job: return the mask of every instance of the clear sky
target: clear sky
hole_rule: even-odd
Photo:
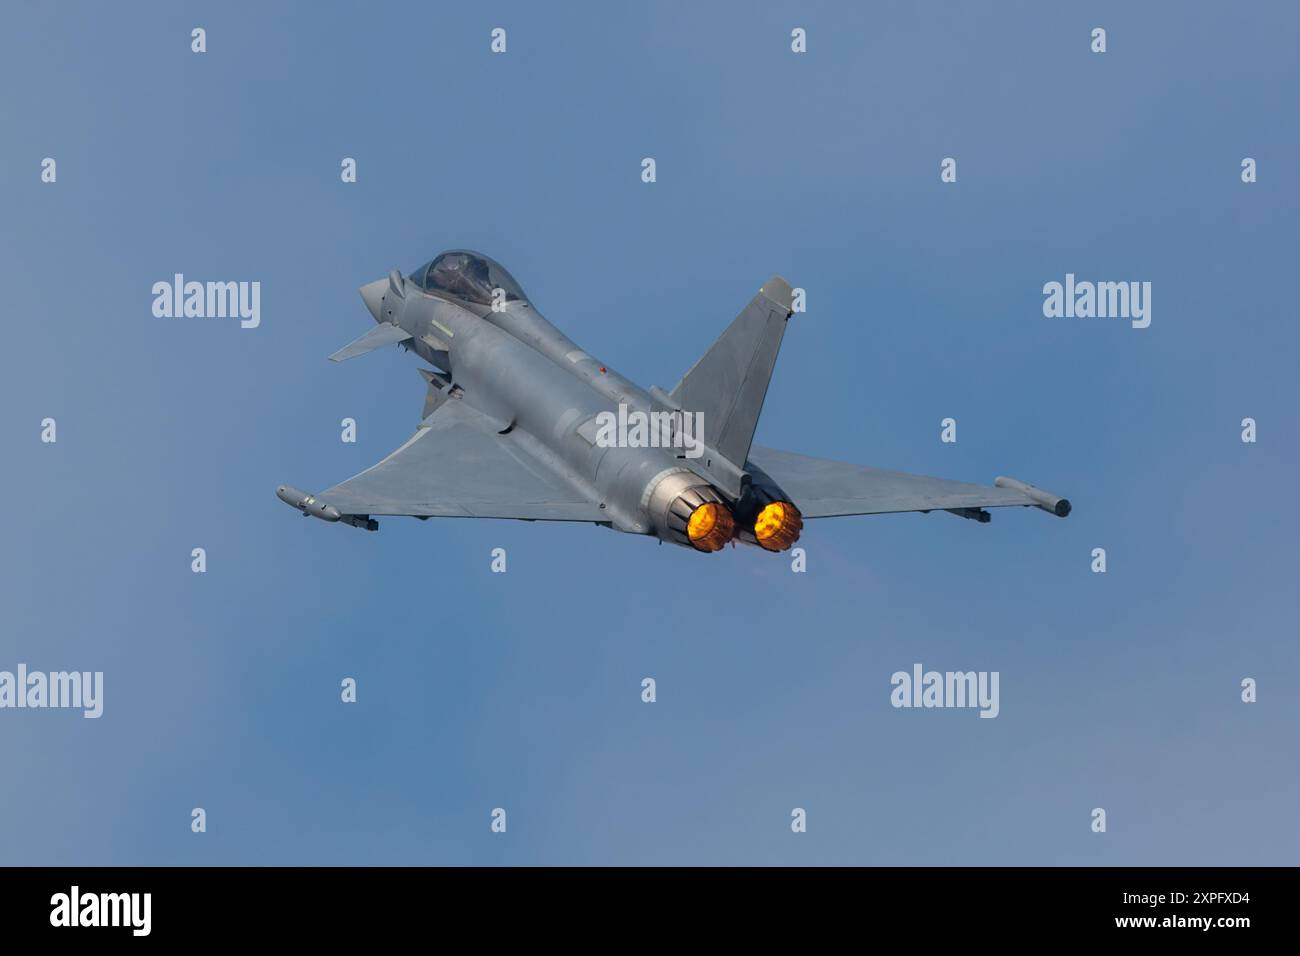
[[[944,3],[42,4],[8,3],[0,36],[0,199],[6,315],[0,417],[4,445],[0,668],[104,671],[104,713],[0,710],[0,862],[34,864],[442,863],[1237,864],[1298,862],[1298,722],[1296,258],[1300,14],[1293,3]],[[356,288],[450,247],[474,247],[505,263],[543,314],[595,356],[642,384],[670,387],[773,273],[808,291],[808,311],[792,318],[758,430],[763,445],[981,483],[1008,473],[1072,498],[1072,517],[1003,509],[985,526],[941,514],[823,520],[805,527],[808,572],[750,548],[705,556],[588,526],[388,518],[376,535],[300,518],[273,496],[280,482],[318,491],[373,464],[412,434],[424,399],[416,359],[393,348],[336,366],[325,357],[371,325]],[[913,667],[1000,672],[1000,715],[890,707],[890,675]],[[190,279],[261,282],[261,324],[153,317],[151,286],[180,272]],[[1152,282],[1152,324],[1044,317],[1042,286],[1065,278]],[[940,183],[942,158],[958,160],[958,182]],[[342,678],[357,679],[358,703],[340,702]],[[493,27],[507,30],[507,53],[488,51]],[[807,29],[807,54],[790,52],[792,28]],[[358,182],[340,182],[342,158],[357,159]],[[358,421],[357,443],[339,441],[342,418]],[[507,548],[507,574],[489,572],[495,547]],[[1257,159],[1258,183],[1241,182],[1242,158]],[[494,807],[508,811],[506,834],[489,832]],[[1240,701],[1244,677],[1258,680],[1258,703]],[[958,442],[939,442],[945,417],[958,420]],[[191,53],[192,28],[207,29],[207,53]],[[207,833],[190,832],[193,807],[207,810]],[[1241,442],[1242,418],[1258,421],[1258,442]],[[190,572],[194,547],[206,548],[208,572]],[[641,182],[642,158],[656,158],[657,183]],[[57,160],[57,183],[40,182],[43,158]],[[1089,51],[1096,26],[1107,29],[1107,53]],[[794,807],[807,810],[807,833],[790,832]],[[57,420],[57,443],[40,442],[44,418]],[[657,702],[640,701],[645,676],[657,680]],[[1095,807],[1107,810],[1107,833],[1090,831]]]

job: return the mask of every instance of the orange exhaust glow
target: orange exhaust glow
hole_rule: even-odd
[[[714,552],[721,549],[734,535],[735,529],[733,515],[725,506],[714,502],[706,502],[695,509],[690,516],[687,526],[687,535],[691,543],[696,549],[707,552]]]
[[[772,502],[762,509],[755,520],[754,534],[760,546],[770,551],[779,552],[790,548],[799,538],[803,524],[801,514],[795,506],[788,502]]]

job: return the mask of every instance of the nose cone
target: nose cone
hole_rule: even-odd
[[[389,281],[386,277],[362,286],[359,290],[362,298],[375,321],[383,322],[383,297],[388,289]]]

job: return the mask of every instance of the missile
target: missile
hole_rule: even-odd
[[[994,482],[994,486],[1012,489],[1020,492],[1030,498],[1038,508],[1059,517],[1065,517],[1070,514],[1072,507],[1070,502],[1066,499],[1052,494],[1029,484],[1010,477],[998,476]]]

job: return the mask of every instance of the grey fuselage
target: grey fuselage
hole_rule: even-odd
[[[404,297],[385,292],[381,321],[392,321],[413,336],[407,345],[426,361],[450,373],[450,394],[483,414],[533,460],[599,504],[612,528],[628,533],[655,534],[672,543],[689,545],[672,527],[667,511],[680,493],[704,494],[704,500],[717,500],[707,482],[690,468],[682,447],[601,446],[578,432],[601,412],[619,413],[619,406],[647,414],[674,411],[665,399],[652,395],[587,354],[524,301],[502,302],[499,311],[452,301],[406,284]]]

